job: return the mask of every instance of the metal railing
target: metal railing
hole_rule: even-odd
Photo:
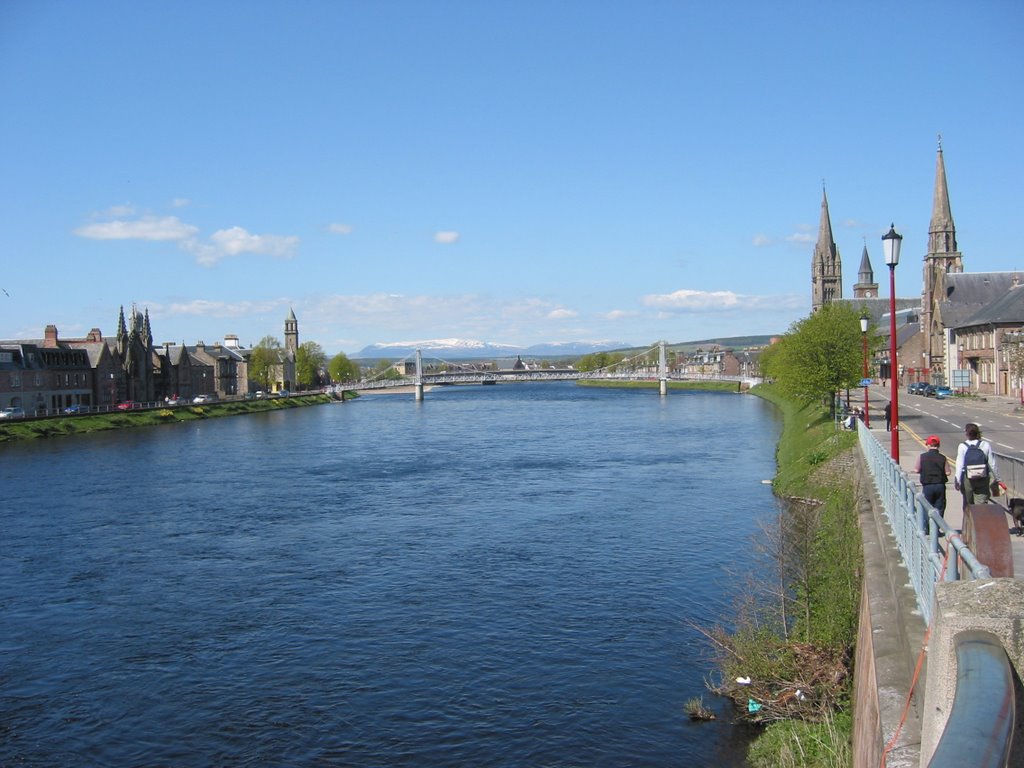
[[[916,595],[918,607],[927,625],[931,623],[935,584],[942,578],[949,580],[991,578],[990,569],[979,561],[963,542],[958,531],[950,526],[915,487],[901,467],[892,458],[862,422],[858,422],[860,446],[870,471]],[[946,551],[940,546],[940,532],[945,535],[947,545],[954,548],[947,559]],[[966,567],[967,574],[960,573],[961,561]]]
[[[1016,457],[993,451],[996,457],[999,480],[1007,486],[1007,494],[1011,496],[1019,496],[1024,494],[1024,461]]]

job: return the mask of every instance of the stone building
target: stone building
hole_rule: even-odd
[[[834,241],[829,212],[827,196],[823,187],[818,237],[812,257],[812,313],[816,311],[825,304],[842,298],[842,267],[840,254]]]

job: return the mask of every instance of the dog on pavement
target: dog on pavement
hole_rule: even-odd
[[[1008,505],[1008,510],[1016,524],[1016,532],[1018,536],[1024,536],[1024,498],[1014,498],[1009,500]]]

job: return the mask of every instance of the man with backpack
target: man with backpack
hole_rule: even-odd
[[[989,502],[993,496],[998,495],[998,483],[995,458],[988,441],[981,439],[981,430],[977,424],[967,423],[965,427],[965,440],[958,447],[954,478],[956,489],[962,492],[965,506]]]

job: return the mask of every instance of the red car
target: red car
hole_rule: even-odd
[[[130,400],[126,400],[121,402],[117,404],[117,409],[122,410],[128,410],[138,408],[140,404],[134,403],[136,402]]]

